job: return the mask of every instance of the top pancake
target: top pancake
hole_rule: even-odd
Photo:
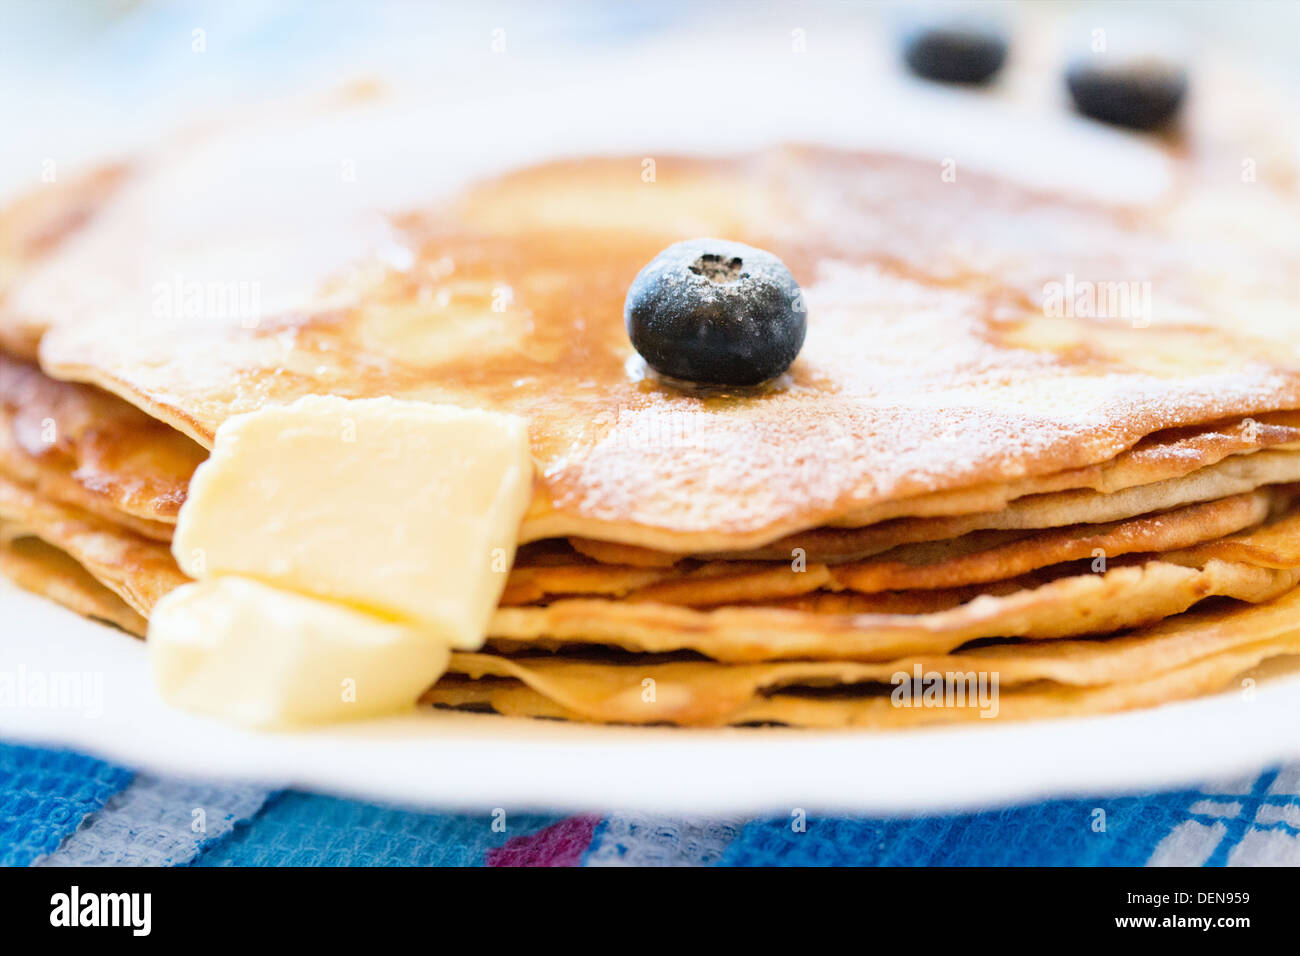
[[[231,414],[312,393],[415,398],[520,412],[530,418],[540,486],[523,538],[577,535],[680,552],[740,550],[911,496],[1017,481],[1105,462],[1154,431],[1300,407],[1300,367],[1281,327],[1298,306],[1295,246],[1251,245],[1197,229],[1184,212],[1197,196],[1173,195],[1157,206],[1091,206],[966,171],[947,183],[933,164],[900,157],[792,147],[715,160],[658,158],[655,182],[643,183],[641,156],[555,163],[488,181],[452,200],[394,207],[377,187],[339,183],[336,169],[321,170],[321,136],[356,136],[357,116],[312,117],[312,137],[285,119],[231,166],[240,131],[187,141],[130,169],[79,231],[55,248],[8,293],[0,318],[0,342],[38,328],[40,364],[53,376],[99,384],[205,444]],[[756,391],[685,392],[655,380],[632,350],[622,326],[622,301],[631,278],[663,245],[692,235],[721,235],[770,249],[785,260],[804,287],[810,312],[807,345],[788,374]],[[1152,308],[1140,320],[1047,314],[1045,286],[1066,282],[1149,282]]]

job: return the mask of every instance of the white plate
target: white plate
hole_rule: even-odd
[[[1020,724],[981,721],[979,726],[895,733],[813,732],[770,728],[698,731],[657,728],[598,727],[432,712],[291,734],[257,734],[168,710],[154,695],[142,642],[0,582],[0,682],[8,687],[57,677],[86,692],[61,707],[32,706],[0,694],[0,738],[71,748],[160,774],[228,779],[324,791],[405,805],[465,809],[641,810],[692,814],[788,812],[793,808],[888,813],[979,807],[1067,794],[1090,795],[1165,788],[1243,774],[1277,761],[1300,759],[1300,668],[1272,667],[1251,696],[1240,691],[1145,711],[1105,717]]]

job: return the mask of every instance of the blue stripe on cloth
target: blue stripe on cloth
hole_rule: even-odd
[[[236,824],[257,814],[272,792],[262,788],[225,783],[212,784],[141,774],[126,788],[112,797],[99,812],[88,815],[77,829],[54,852],[34,862],[40,866],[173,866],[187,863],[232,830]]]
[[[514,814],[497,815],[454,815],[417,812],[297,792],[286,792],[269,801],[261,813],[200,854],[192,865],[210,866],[483,866],[485,853],[514,837],[527,835],[566,818],[562,815]],[[504,829],[493,826],[495,820],[503,819]]]
[[[1189,818],[1189,806],[1202,795],[1196,791],[1180,791],[1152,796],[1050,801],[1042,804],[979,813],[894,819],[807,818],[804,833],[796,830],[797,815],[749,823],[722,856],[721,865],[848,866],[932,865],[943,866],[1128,866],[1145,864],[1158,843],[1176,826]],[[1102,818],[1096,811],[1104,811],[1104,831],[1093,828]]]
[[[590,845],[580,863],[584,866],[706,866],[716,864],[746,822],[738,818],[683,818],[634,813],[621,813],[604,818],[594,831]]]
[[[23,866],[56,849],[67,836],[76,830],[86,816],[102,808],[107,801],[131,782],[132,773],[93,758],[72,753],[0,743],[0,866]]]

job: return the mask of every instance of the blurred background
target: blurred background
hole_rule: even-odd
[[[0,116],[7,146],[0,155],[0,190],[7,192],[38,180],[41,159],[55,156],[73,163],[145,143],[159,131],[214,112],[298,91],[333,87],[378,74],[406,77],[438,99],[553,92],[566,112],[581,108],[586,94],[597,94],[605,72],[641,64],[645,83],[614,112],[653,111],[659,84],[725,62],[730,81],[680,110],[716,110],[720,128],[763,121],[762,103],[750,113],[733,114],[727,104],[747,101],[764,83],[781,82],[798,95],[772,103],[767,120],[773,128],[797,126],[800,111],[819,112],[818,91],[878,73],[889,84],[901,82],[897,40],[899,25],[936,4],[769,2],[444,2],[348,2],[309,0],[5,0],[0,6]],[[1235,77],[1246,67],[1259,87],[1295,99],[1300,55],[1300,2],[1056,2],[1037,0],[1024,3],[948,3],[943,9],[993,14],[1007,24],[1013,40],[1008,64],[989,90],[955,95],[994,97],[1038,108],[1069,107],[1061,75],[1065,48],[1094,26],[1132,18],[1143,24],[1136,35],[1173,31],[1188,50],[1195,97],[1205,94],[1217,62],[1231,60]],[[1293,163],[1300,149],[1294,110],[1279,130],[1278,112],[1251,92],[1220,112],[1237,120],[1254,112],[1291,146]],[[491,118],[483,117],[485,129],[460,130],[457,135],[490,135]]]

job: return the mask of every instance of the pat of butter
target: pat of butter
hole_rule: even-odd
[[[450,654],[448,645],[415,629],[312,598],[285,592],[250,579],[223,577],[182,586],[165,596],[152,611],[148,643],[155,681],[164,700],[173,706],[264,729],[281,728],[389,713],[409,707],[445,670]]]
[[[516,416],[385,398],[356,400],[313,395],[289,404],[234,417],[219,428],[211,457],[196,471],[178,521],[172,549],[182,569],[194,578],[242,575],[284,590],[335,602],[419,629],[456,649],[480,648],[513,562],[517,533],[532,493],[532,469],[526,423]]]

